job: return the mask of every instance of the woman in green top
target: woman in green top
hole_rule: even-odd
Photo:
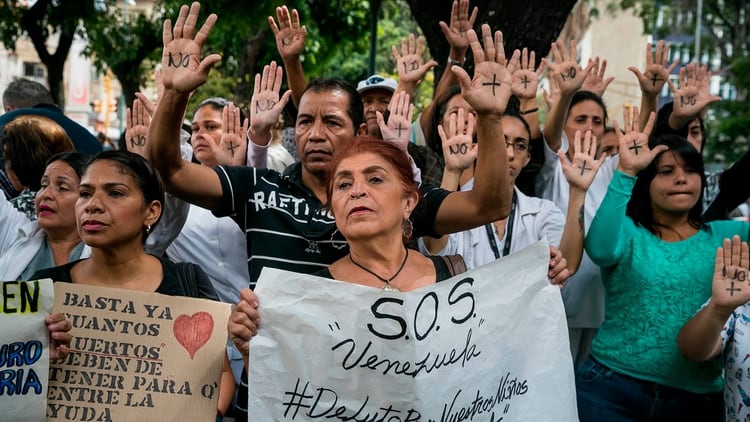
[[[681,355],[676,338],[681,327],[710,296],[714,254],[725,238],[738,234],[747,240],[749,224],[743,222],[719,221],[706,224],[701,220],[703,187],[705,183],[703,163],[700,154],[682,137],[671,135],[649,140],[654,118],[653,112],[644,130],[640,133],[637,108],[631,121],[626,117],[625,135],[619,136],[619,165],[605,197],[596,214],[585,241],[586,251],[594,262],[601,267],[606,291],[605,320],[593,342],[591,355],[578,371],[576,377],[580,421],[614,421],[723,420],[721,362],[690,362]]]

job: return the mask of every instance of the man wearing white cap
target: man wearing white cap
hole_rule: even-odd
[[[357,90],[360,94],[364,105],[364,115],[367,128],[367,134],[374,137],[381,138],[380,130],[377,122],[376,113],[378,111],[385,114],[391,99],[398,85],[396,80],[375,74],[359,82],[357,86]]]

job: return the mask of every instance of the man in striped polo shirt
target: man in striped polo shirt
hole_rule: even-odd
[[[179,130],[190,93],[205,82],[211,65],[221,58],[212,54],[200,61],[201,47],[213,24],[212,17],[208,18],[200,32],[194,32],[199,8],[194,2],[188,16],[180,15],[175,23],[174,34],[166,33],[162,67],[164,91],[153,116],[148,135],[147,155],[160,172],[170,193],[213,211],[218,216],[229,215],[246,231],[250,280],[248,285],[253,286],[264,265],[304,273],[316,272],[348,253],[346,242],[337,230],[333,216],[325,209],[328,165],[336,148],[365,130],[362,101],[355,87],[339,79],[321,79],[310,82],[300,100],[295,129],[299,162],[291,166],[282,174],[269,169],[220,166],[212,169],[182,160],[179,147]],[[465,94],[477,113],[478,154],[474,189],[466,192],[452,192],[422,185],[424,200],[411,217],[414,227],[414,236],[444,234],[468,229],[506,217],[510,209],[511,191],[502,127],[499,123],[510,95],[510,81],[513,62],[506,68],[504,56],[494,53],[491,35],[484,38],[488,54],[482,72],[475,72],[474,81],[460,68]],[[272,109],[280,113],[289,95],[252,104],[251,116]],[[281,76],[279,72],[264,70],[264,76],[256,92],[267,88],[266,78],[275,75],[277,81]],[[253,139],[268,139],[269,134],[251,131]],[[483,54],[474,34],[476,53]],[[281,82],[274,85],[277,93]]]

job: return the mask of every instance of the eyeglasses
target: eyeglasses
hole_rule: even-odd
[[[529,143],[517,140],[515,141],[505,140],[506,147],[511,147],[513,148],[515,153],[524,153],[528,152],[529,148],[530,148]]]
[[[378,76],[372,76],[365,81],[365,84],[369,86],[369,85],[373,85],[381,83],[385,80],[385,78]]]

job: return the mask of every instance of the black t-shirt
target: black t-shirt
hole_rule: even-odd
[[[219,301],[218,297],[209,279],[203,270],[198,266],[192,263],[175,263],[160,257],[156,257],[161,262],[164,275],[162,281],[154,292],[171,296],[179,296],[201,298]],[[77,260],[63,265],[38,271],[32,277],[32,279],[50,278],[54,281],[72,283],[71,271],[72,267],[82,260]]]

